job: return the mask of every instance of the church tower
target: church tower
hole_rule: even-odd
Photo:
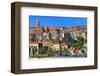
[[[40,27],[40,22],[38,18],[36,21],[36,27]]]

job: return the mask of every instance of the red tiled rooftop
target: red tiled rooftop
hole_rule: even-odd
[[[36,32],[32,29],[37,28],[41,28],[46,27],[50,30],[58,30],[62,27],[56,27],[58,28],[54,27],[48,26],[45,26],[41,27],[30,27],[30,33]],[[77,31],[78,29],[79,28],[87,28],[87,26],[78,26],[78,27],[77,29],[77,26],[73,26],[75,27],[67,28],[64,29],[66,33],[67,32]],[[64,28],[64,27],[63,26],[63,28]]]

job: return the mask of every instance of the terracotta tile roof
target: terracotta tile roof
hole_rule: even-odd
[[[46,27],[50,30],[48,31],[59,30],[61,27],[58,27],[57,28],[46,25],[47,26],[39,27],[30,27],[29,30],[30,28],[30,33],[37,33],[33,30],[36,28],[42,28]],[[62,27],[63,28],[64,28],[64,32],[70,32],[77,31],[82,28],[87,28],[87,26],[77,26],[79,27],[75,26],[74,27],[68,28],[67,28]],[[42,31],[41,33],[43,33]]]

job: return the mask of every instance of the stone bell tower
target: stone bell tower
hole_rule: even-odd
[[[36,27],[40,27],[40,22],[38,18],[36,21]]]

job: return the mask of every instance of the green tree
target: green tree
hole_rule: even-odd
[[[35,53],[35,49],[33,47],[32,49],[33,57]]]
[[[77,37],[77,40],[73,39],[71,42],[72,47],[77,49],[81,49],[82,48],[85,41],[86,40],[82,37]]]
[[[47,53],[48,51],[48,46],[44,46],[43,49],[43,53]]]

